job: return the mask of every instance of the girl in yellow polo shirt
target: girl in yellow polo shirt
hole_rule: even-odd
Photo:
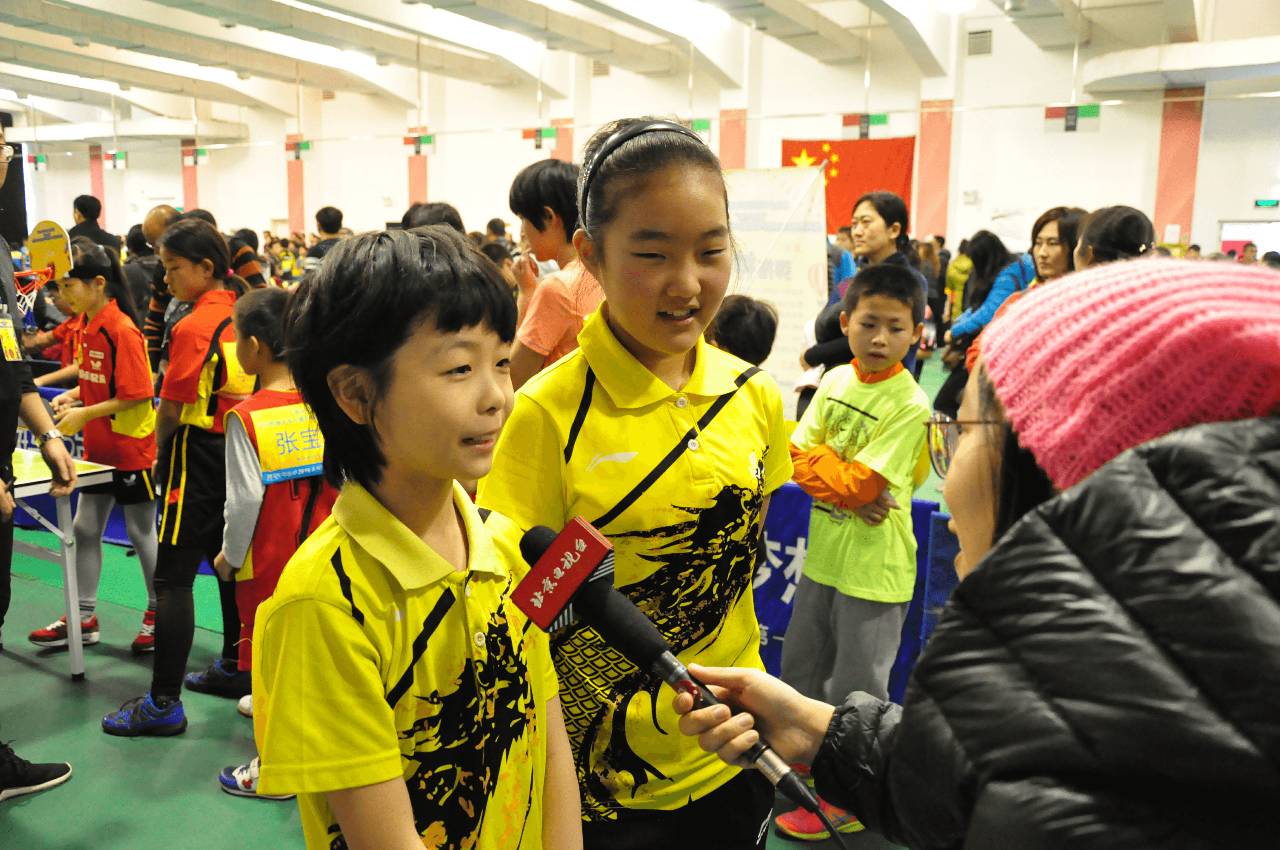
[[[699,138],[677,123],[630,118],[606,126],[590,140],[578,189],[580,224],[573,243],[607,298],[579,334],[580,349],[531,379],[520,393],[479,496],[503,545],[510,546],[532,525],[558,527],[581,515],[608,536],[616,549],[615,585],[652,619],[684,662],[733,663],[762,668],[751,584],[768,495],[789,479],[792,471],[779,391],[765,373],[705,342],[701,333],[714,316],[728,287],[732,262],[726,189],[717,158]],[[552,635],[552,654],[560,680],[560,695],[583,799],[584,847],[623,850],[694,841],[721,848],[763,848],[774,792],[761,776],[719,763],[680,733],[659,679],[627,662],[591,629],[578,624]]]

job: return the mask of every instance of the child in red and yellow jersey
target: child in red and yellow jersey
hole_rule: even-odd
[[[222,580],[234,581],[241,626],[238,663],[240,672],[250,670],[254,620],[258,605],[270,597],[288,560],[312,531],[330,514],[338,491],[323,479],[323,441],[316,420],[295,385],[284,358],[284,314],[290,295],[284,290],[274,288],[251,291],[237,302],[234,315],[237,337],[237,357],[247,373],[259,377],[260,389],[248,400],[235,407],[226,418],[226,500],[223,548],[214,560],[214,568]],[[256,756],[249,764],[224,768],[219,778],[222,789],[232,795],[256,797],[259,766]],[[252,695],[240,700],[240,713],[252,715]]]
[[[225,493],[224,420],[229,410],[249,396],[254,379],[243,372],[236,357],[232,314],[235,298],[227,243],[218,231],[200,219],[186,219],[171,225],[160,239],[159,252],[166,272],[165,281],[176,299],[195,303],[190,313],[173,328],[169,367],[162,385],[157,420],[157,441],[160,451],[159,475],[164,484],[156,575],[156,655],[151,690],[103,718],[104,732],[123,736],[180,734],[187,727],[180,694],[194,631],[193,581],[202,560],[212,563],[222,544]],[[187,677],[186,684],[194,689],[238,698],[248,693],[248,674],[238,674],[236,645],[240,633],[233,584],[220,581],[224,634],[223,656],[209,670]]]
[[[77,387],[53,399],[58,428],[67,436],[83,431],[85,459],[115,467],[111,483],[81,489],[74,526],[82,640],[86,645],[99,643],[99,626],[95,611],[102,564],[102,535],[114,504],[122,505],[129,540],[138,555],[148,599],[142,626],[131,647],[135,653],[150,652],[154,646],[154,577],[156,557],[155,500],[152,471],[156,453],[152,381],[145,345],[125,279],[115,253],[79,236],[72,243],[73,268],[59,281],[60,297],[77,317],[67,338],[79,345],[72,362],[79,362]],[[59,647],[67,645],[66,616],[28,636],[38,646]]]

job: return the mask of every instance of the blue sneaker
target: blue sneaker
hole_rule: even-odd
[[[217,659],[205,670],[195,673],[189,673],[185,676],[184,685],[189,690],[238,700],[251,692],[251,674],[247,671],[238,671],[230,668],[225,660]]]
[[[112,735],[132,737],[145,735],[164,736],[171,736],[183,733],[187,726],[184,709],[180,700],[163,709],[157,706],[149,693],[124,703],[118,711],[105,715],[102,721],[103,731]]]

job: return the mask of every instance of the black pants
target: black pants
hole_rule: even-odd
[[[764,850],[774,802],[774,789],[756,770],[747,770],[710,794],[674,811],[627,811],[615,822],[583,823],[584,850],[661,850],[685,846],[696,847],[700,850]]]
[[[194,634],[194,620],[193,583],[201,562],[207,558],[211,563],[218,552],[159,543],[155,578],[156,606],[154,670],[151,689],[153,696],[179,697]],[[235,602],[234,583],[219,580],[219,588],[223,622],[223,660],[234,668],[238,654],[236,645],[239,635],[239,617]]]
[[[943,413],[953,418],[957,417],[961,395],[968,381],[970,371],[962,364],[956,366],[951,372],[937,394],[934,401],[934,411]]]

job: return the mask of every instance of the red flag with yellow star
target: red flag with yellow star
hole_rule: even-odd
[[[856,199],[867,192],[883,190],[897,194],[910,205],[913,173],[914,137],[862,140],[782,140],[782,165],[787,166],[817,166],[825,162],[827,225],[829,233],[835,233],[839,227],[850,225],[852,208]]]

